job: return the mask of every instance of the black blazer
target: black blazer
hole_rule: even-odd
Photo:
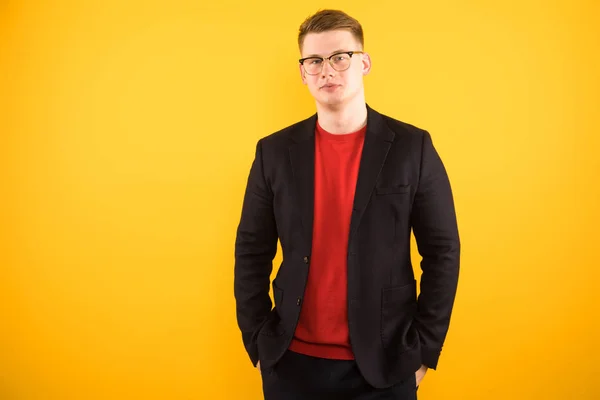
[[[423,364],[435,370],[448,329],[458,283],[460,244],[452,192],[447,173],[428,132],[378,113],[367,105],[367,128],[351,218],[347,260],[348,316],[350,340],[358,367],[368,382],[376,387],[388,387],[413,374]],[[234,291],[238,323],[246,350],[254,366],[260,360],[262,369],[273,366],[288,348],[298,321],[310,265],[313,222],[314,178],[315,115],[259,140],[247,183],[235,245]],[[411,227],[423,262],[419,299],[410,254]],[[273,282],[274,308],[269,295],[270,276],[279,238],[284,259]]]

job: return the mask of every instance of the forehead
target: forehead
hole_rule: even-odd
[[[334,31],[330,31],[318,33],[310,33],[305,36],[302,48],[302,57],[317,55],[326,56],[336,51],[343,50],[349,51],[352,50],[359,50],[360,45],[351,32],[344,30],[336,30]]]

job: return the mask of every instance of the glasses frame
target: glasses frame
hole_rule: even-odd
[[[352,59],[353,54],[364,54],[364,51],[341,51],[333,54],[328,57],[311,56],[299,59],[299,63],[307,74],[312,76],[320,74],[322,70],[325,60],[327,60],[332,68],[337,72],[341,72],[346,70],[350,68],[351,62],[345,69],[339,70],[335,67],[331,59],[336,56],[342,54],[346,54]],[[321,69],[316,73],[312,74],[307,72],[306,68],[303,64],[304,61],[310,59],[321,59]]]

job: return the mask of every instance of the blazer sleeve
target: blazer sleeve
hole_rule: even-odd
[[[254,366],[259,362],[257,343],[257,335],[263,325],[266,321],[272,308],[272,303],[269,294],[270,277],[273,267],[272,263],[276,253],[278,236],[273,209],[273,194],[265,178],[261,139],[256,146],[255,157],[251,167],[244,196],[240,221],[237,230],[235,244],[234,289],[237,321],[245,348]]]
[[[435,370],[449,328],[450,320],[458,284],[460,251],[460,243],[452,191],[446,170],[432,142],[430,134],[425,131],[422,140],[420,173],[412,210],[411,221],[419,253],[422,257],[421,264],[422,271],[417,313],[415,319],[416,328],[420,337],[422,363]]]

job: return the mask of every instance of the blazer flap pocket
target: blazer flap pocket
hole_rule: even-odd
[[[390,287],[386,287],[382,289],[382,304],[384,307],[389,305],[395,309],[400,306],[412,306],[416,305],[416,280],[413,279],[411,283],[400,286]]]
[[[410,192],[410,184],[406,184],[402,185],[398,185],[385,187],[376,187],[376,193],[379,195],[391,194],[408,193]]]

